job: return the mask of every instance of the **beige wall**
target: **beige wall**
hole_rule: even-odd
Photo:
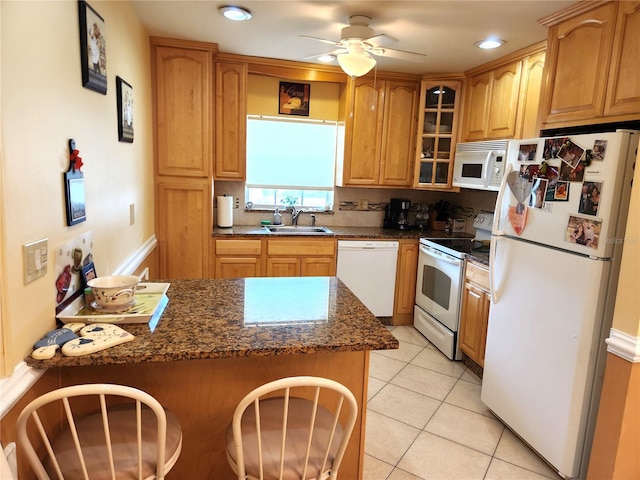
[[[92,5],[105,20],[107,60],[108,93],[103,95],[82,87],[80,63],[78,5],[75,0],[63,1],[1,2],[1,79],[0,83],[2,143],[0,162],[3,184],[0,201],[4,229],[0,245],[0,304],[2,308],[2,335],[5,353],[2,377],[6,377],[31,349],[32,344],[54,326],[55,304],[54,252],[57,247],[87,231],[93,232],[93,253],[98,274],[105,275],[113,272],[154,233],[153,159],[150,62],[148,37],[128,2],[90,1]],[[71,227],[66,227],[63,176],[69,165],[68,138],[74,138],[84,163],[87,221]],[[134,87],[134,144],[118,142],[115,75],[120,76]],[[50,262],[47,275],[25,286],[22,269],[22,244],[48,237]],[[135,204],[135,224],[130,226],[129,206]]]
[[[634,187],[631,196],[625,240],[623,247],[622,258],[613,324],[615,329],[635,337],[640,337],[640,168],[636,167],[640,164],[640,151],[639,149],[634,176]]]
[[[247,114],[258,115],[278,116],[279,86],[281,79],[262,75],[249,75],[247,92]],[[318,119],[339,121],[339,101],[341,88],[345,88],[343,84],[324,82],[296,82],[310,84],[309,116],[300,118]]]

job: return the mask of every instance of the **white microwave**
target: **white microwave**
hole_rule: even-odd
[[[508,141],[504,140],[458,143],[456,147],[453,169],[453,186],[472,189],[495,191],[499,190],[504,172],[507,159],[506,154]]]

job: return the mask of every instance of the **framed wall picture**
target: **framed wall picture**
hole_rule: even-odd
[[[118,137],[119,141],[132,143],[134,138],[133,113],[133,90],[131,85],[119,77],[116,77],[117,104],[118,116]]]
[[[279,101],[279,114],[292,115],[309,116],[310,88],[310,84],[306,84],[285,82],[280,82]]]
[[[69,226],[86,221],[85,192],[83,174],[78,170],[73,171],[70,169],[65,175],[66,208],[67,218],[67,225]]]
[[[85,190],[83,174],[81,168],[83,164],[74,139],[69,139],[70,164],[68,171],[63,174],[65,187],[66,206],[67,226],[75,225],[86,220],[85,195]]]
[[[83,288],[87,288],[87,282],[92,279],[97,277],[95,267],[93,262],[91,262],[86,265],[82,267],[81,271],[82,283]]]
[[[82,81],[84,87],[103,94],[107,94],[107,63],[106,52],[105,23],[103,18],[84,0],[78,0],[79,14],[80,42]]]

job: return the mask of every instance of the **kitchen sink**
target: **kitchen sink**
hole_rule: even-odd
[[[329,235],[334,233],[326,227],[320,226],[314,226],[272,225],[268,225],[264,227],[269,233],[274,234],[308,235]]]

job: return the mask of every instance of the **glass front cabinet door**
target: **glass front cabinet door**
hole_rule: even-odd
[[[416,170],[414,180],[414,187],[418,188],[439,189],[450,189],[453,175],[453,160],[455,149],[455,140],[457,133],[459,99],[461,91],[461,81],[441,81],[423,80],[422,83],[416,157]]]

